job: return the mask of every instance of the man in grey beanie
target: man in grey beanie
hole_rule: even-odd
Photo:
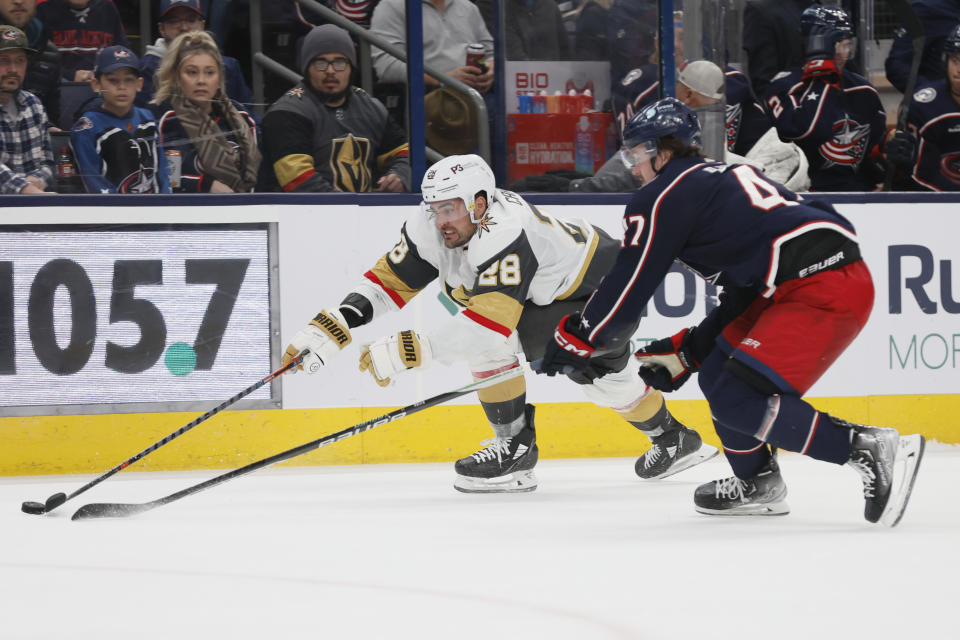
[[[291,192],[328,192],[409,191],[411,173],[405,132],[388,114],[382,103],[351,83],[352,70],[356,65],[356,55],[353,43],[346,31],[336,25],[326,24],[312,28],[302,43],[299,62],[304,78],[271,106],[263,120],[263,147],[265,160],[270,169],[266,187]]]

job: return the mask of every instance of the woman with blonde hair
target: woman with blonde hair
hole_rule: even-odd
[[[171,43],[156,74],[156,92],[152,102],[156,107],[160,141],[170,162],[170,179],[174,192],[205,192],[222,193],[251,191],[256,183],[261,157],[258,147],[256,124],[250,115],[227,97],[224,82],[224,66],[221,54],[213,38],[207,32],[188,32],[180,35]]]

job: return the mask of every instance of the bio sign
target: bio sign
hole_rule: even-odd
[[[119,228],[3,227],[0,239],[0,408],[30,407],[30,414],[44,413],[36,408],[72,404],[71,412],[95,411],[142,410],[151,404],[169,405],[224,399],[270,371],[271,323],[269,233],[267,225],[211,225],[175,228],[141,225]],[[249,396],[262,401],[271,399],[271,389],[266,387]]]

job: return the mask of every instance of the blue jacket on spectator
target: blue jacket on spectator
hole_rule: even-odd
[[[73,9],[66,0],[44,0],[37,5],[37,15],[50,34],[51,40],[61,53],[61,75],[65,81],[74,81],[76,70],[93,70],[96,55],[103,48],[114,45],[130,47],[116,6],[109,0],[90,0],[86,7],[80,10]]]

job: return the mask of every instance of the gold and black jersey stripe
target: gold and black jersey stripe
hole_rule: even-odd
[[[421,257],[417,248],[408,235],[405,223],[401,230],[401,238],[391,251],[381,257],[373,268],[365,274],[367,278],[380,286],[400,308],[404,305],[438,276],[438,271],[434,266]]]

